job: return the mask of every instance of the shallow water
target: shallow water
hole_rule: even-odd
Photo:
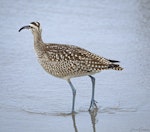
[[[94,132],[98,131],[105,132],[111,131],[120,132],[133,132],[150,131],[150,85],[149,81],[150,77],[150,60],[149,56],[150,28],[150,4],[149,0],[123,0],[125,1],[117,0],[112,1],[108,0],[94,0],[96,1],[86,0],[80,1],[66,0],[34,1],[6,1],[2,0],[0,3],[1,6],[0,11],[0,73],[0,131],[5,132],[15,132],[20,131],[25,132],[52,131],[59,132],[64,131],[73,132],[71,131],[80,132]],[[20,33],[18,31],[19,28],[30,23],[32,21],[40,21],[43,31],[43,40],[47,42],[64,43],[77,45],[107,58],[119,60],[124,70],[120,72],[116,71],[104,71],[99,74],[94,75],[96,79],[96,91],[95,96],[99,110],[92,113],[87,112],[90,103],[91,95],[91,83],[89,77],[84,77],[72,79],[72,81],[77,90],[77,94],[75,108],[78,113],[74,116],[70,115],[72,96],[71,90],[68,84],[63,80],[52,77],[45,72],[38,63],[33,48],[33,38],[30,31],[25,30]]]

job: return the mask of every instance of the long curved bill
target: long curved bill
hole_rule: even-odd
[[[23,27],[19,29],[19,32],[24,29],[30,29],[30,26],[28,24],[27,26],[23,26]]]

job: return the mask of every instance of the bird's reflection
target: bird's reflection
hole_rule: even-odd
[[[95,126],[97,122],[96,115],[97,117],[98,108],[93,109],[95,110],[89,111],[90,117],[91,115],[91,120],[93,128],[93,132],[96,132],[96,127]]]
[[[89,112],[91,119],[92,126],[93,132],[96,132],[96,125],[97,121],[96,116],[97,116],[98,108],[96,108],[91,111],[89,111]],[[76,116],[75,118],[76,114],[72,114],[73,125],[75,132],[79,132],[77,127],[76,120]]]
[[[78,131],[76,123],[75,114],[72,114],[73,125],[75,132],[79,132]]]

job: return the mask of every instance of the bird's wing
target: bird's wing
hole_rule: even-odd
[[[59,61],[65,61],[69,60],[76,61],[93,61],[98,62],[102,64],[109,64],[112,62],[110,61],[109,60],[92,53],[84,49],[77,46],[72,45],[58,44],[47,44],[46,48],[45,52],[46,50],[47,55],[50,60],[53,59]]]
[[[84,49],[77,46],[71,45],[59,44],[47,44],[45,52],[50,61],[56,61],[54,62],[64,61],[80,67],[80,69],[88,71],[92,71],[95,70],[99,71],[103,69],[108,69],[109,65],[113,63],[109,61],[109,60],[92,53]]]

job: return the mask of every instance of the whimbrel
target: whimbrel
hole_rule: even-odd
[[[76,90],[73,85],[71,81],[71,78],[83,76],[88,76],[91,78],[92,84],[92,96],[90,105],[89,110],[92,110],[93,108],[97,108],[95,98],[94,100],[95,79],[92,75],[99,72],[103,70],[111,69],[116,70],[123,70],[123,68],[122,68],[117,64],[119,61],[112,60],[101,57],[86,50],[77,46],[64,44],[49,43],[45,43],[43,42],[41,34],[42,30],[39,22],[31,22],[30,24],[19,29],[19,33],[22,29],[31,29],[32,33],[34,37],[34,46],[38,59],[39,62],[45,70],[45,71],[54,76],[63,79],[67,80],[72,90],[73,97],[72,102],[72,113],[76,111],[74,111],[75,102]]]

